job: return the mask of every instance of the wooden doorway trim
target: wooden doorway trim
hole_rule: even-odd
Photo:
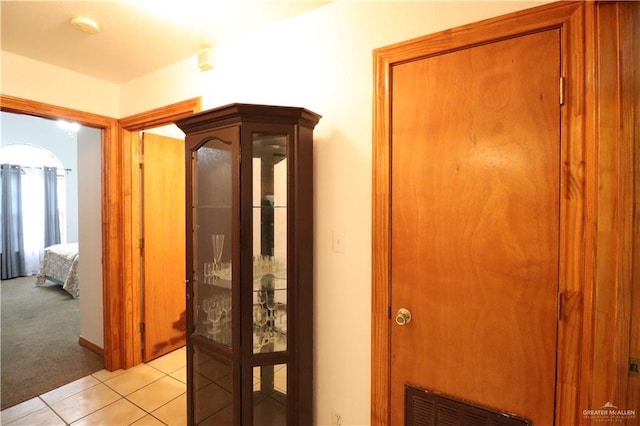
[[[562,424],[577,424],[582,422],[578,408],[579,402],[580,367],[583,315],[582,301],[592,298],[589,288],[583,288],[585,243],[584,230],[585,199],[584,176],[584,104],[585,70],[583,61],[584,53],[584,28],[585,6],[582,2],[558,2],[460,27],[379,49],[374,52],[374,92],[373,142],[372,291],[372,367],[371,426],[389,425],[390,411],[402,408],[390,406],[390,277],[390,136],[391,132],[390,109],[392,68],[394,64],[515,35],[554,27],[562,29],[562,74],[571,84],[566,87],[565,95],[568,100],[562,109],[561,141],[562,177],[561,228],[559,286],[563,309],[558,331],[558,346],[556,420],[562,419]]]
[[[102,173],[102,211],[103,301],[104,345],[103,351],[105,368],[110,371],[121,367],[120,323],[122,312],[118,303],[111,303],[119,297],[122,280],[122,268],[121,209],[122,190],[120,169],[121,155],[121,145],[119,141],[119,127],[116,119],[104,116],[5,95],[0,95],[1,110],[21,114],[25,114],[50,119],[64,119],[74,121],[87,126],[101,129]]]
[[[131,258],[133,243],[130,229],[133,225],[131,213],[131,136],[133,132],[172,123],[176,120],[200,111],[201,107],[201,97],[195,98],[124,118],[120,120],[100,115],[5,95],[0,95],[0,103],[2,111],[24,114],[53,119],[62,118],[102,130],[102,216],[103,294],[104,358],[105,368],[111,371],[136,365],[136,353],[140,360],[140,342],[134,325],[139,322],[140,309],[133,309],[139,306],[139,295],[133,290],[138,288],[132,280],[133,276]]]
[[[142,362],[142,343],[139,324],[141,323],[141,303],[140,289],[141,283],[140,274],[141,268],[139,256],[135,255],[138,251],[137,240],[139,236],[140,226],[141,200],[135,188],[139,188],[138,163],[138,156],[140,140],[138,132],[156,127],[173,124],[176,120],[189,116],[201,110],[201,98],[197,97],[145,112],[126,117],[118,120],[124,149],[122,155],[122,180],[125,191],[123,195],[123,281],[121,297],[119,302],[124,313],[122,326],[123,338],[123,368],[129,368]]]
[[[588,204],[587,240],[591,245],[586,257],[587,275],[585,282],[593,286],[593,297],[588,301],[590,310],[585,310],[585,328],[590,335],[584,342],[584,358],[582,364],[587,372],[582,390],[582,406],[586,409],[597,408],[610,401],[622,409],[636,410],[635,418],[626,424],[640,424],[640,376],[629,374],[631,360],[640,360],[640,218],[640,3],[625,1],[602,1],[596,3],[587,16],[587,59],[591,79],[586,86],[592,89],[587,105],[587,139],[585,145],[593,147],[587,158],[586,175],[588,198],[594,201]]]

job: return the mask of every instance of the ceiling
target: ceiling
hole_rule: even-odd
[[[329,1],[287,0],[190,0],[66,1],[1,0],[1,44],[2,50],[111,82],[120,84],[171,64],[198,54],[201,50],[240,37],[258,29],[325,5]],[[91,34],[78,30],[69,23],[71,19],[79,16],[92,18],[100,27],[100,33]]]

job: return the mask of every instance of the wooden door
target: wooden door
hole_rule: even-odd
[[[531,419],[534,425],[553,425],[554,419],[559,262],[560,172],[560,30],[556,28],[439,54],[395,65],[392,70],[391,130],[391,321],[401,307],[410,310],[413,319],[406,325],[391,325],[391,425],[404,426],[404,408],[405,385],[409,384]]]
[[[154,359],[184,345],[186,337],[185,300],[185,189],[184,141],[144,132],[142,140],[143,163],[142,172],[142,212],[143,258],[142,262],[143,344],[143,361]]]

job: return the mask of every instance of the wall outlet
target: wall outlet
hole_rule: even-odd
[[[336,411],[332,411],[332,415],[331,424],[333,426],[341,426],[343,425],[342,421],[343,422],[341,414],[337,413]]]
[[[344,253],[345,251],[345,234],[343,231],[339,230],[334,230],[332,233],[332,248],[333,252],[338,253]]]

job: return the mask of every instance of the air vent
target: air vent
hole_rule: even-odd
[[[406,426],[525,426],[531,424],[528,420],[515,416],[475,405],[463,400],[456,399],[431,391],[407,385],[405,391]]]

